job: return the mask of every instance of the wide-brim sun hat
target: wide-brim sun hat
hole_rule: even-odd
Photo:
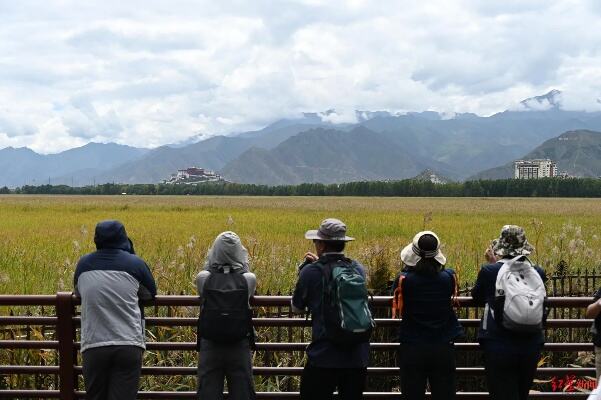
[[[431,259],[435,260],[442,265],[446,265],[446,258],[440,249],[440,241],[437,235],[431,231],[423,231],[416,234],[410,244],[409,244],[401,250],[401,259],[404,264],[411,267],[415,266],[421,259]],[[436,240],[435,248],[425,250],[420,248],[420,239],[428,234]]]
[[[534,247],[527,241],[524,229],[522,227],[515,225],[504,225],[501,231],[500,237],[492,241],[492,249],[495,254],[502,257],[508,256],[513,257],[521,255],[525,256],[529,255],[534,251]]]
[[[346,242],[355,240],[354,238],[346,235],[347,228],[345,224],[341,221],[337,219],[333,218],[329,218],[322,221],[318,230],[310,230],[305,233],[305,238],[311,240],[334,241],[342,241]]]

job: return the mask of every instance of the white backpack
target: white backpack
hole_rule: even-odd
[[[506,329],[519,332],[533,332],[543,329],[544,305],[546,297],[546,291],[544,283],[528,258],[524,256],[519,256],[504,262],[497,275],[495,295],[495,304],[499,305],[496,313],[502,313],[501,322]]]

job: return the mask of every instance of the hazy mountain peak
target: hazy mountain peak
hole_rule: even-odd
[[[38,156],[40,155],[33,150],[27,147],[14,147],[10,146],[0,150],[0,152],[6,154],[4,155],[23,156]]]
[[[561,108],[561,100],[562,92],[558,90],[554,89],[543,95],[532,97],[521,101],[520,104],[523,110],[532,111],[542,111],[552,109],[557,109]]]

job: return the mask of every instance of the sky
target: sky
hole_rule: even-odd
[[[560,88],[563,109],[601,111],[601,2],[596,0],[372,0],[231,0],[164,0],[76,0],[0,0],[0,148],[26,146],[42,153],[53,153],[92,142],[113,142],[148,148],[182,141],[194,135],[208,136],[257,129],[281,118],[291,118],[307,112],[337,109],[336,121],[352,122],[355,110],[473,112],[483,116],[518,107],[520,100]]]

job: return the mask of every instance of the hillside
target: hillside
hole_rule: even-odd
[[[247,150],[254,146],[267,149],[273,148],[291,136],[310,128],[315,125],[309,124],[289,124],[271,125],[259,131],[246,132],[236,136],[216,136],[191,144],[181,147],[162,146],[149,152],[140,158],[115,167],[95,177],[95,182],[144,183],[155,183],[167,178],[179,169],[196,166],[212,170],[218,170]],[[91,181],[91,176],[87,176],[86,180]]]
[[[295,184],[307,182],[337,183],[353,181],[410,178],[426,168],[427,162],[415,158],[385,136],[369,130],[364,127],[358,127],[348,132],[323,128],[310,130],[291,137],[271,150],[251,149],[244,153],[237,159],[229,163],[220,172],[228,180],[244,183],[273,184]]]
[[[138,159],[148,152],[148,150],[110,143],[108,144],[90,143],[84,146],[55,154],[44,155],[38,154],[27,148],[7,148],[0,150],[0,186],[17,186],[27,184],[38,185],[48,183],[57,184],[64,183],[71,184],[80,175],[79,170],[87,170],[86,177],[90,177],[86,184],[91,183],[94,176],[98,175],[103,171],[132,160]]]
[[[557,162],[558,170],[567,172],[570,176],[585,177],[596,177],[601,176],[601,132],[586,130],[575,130],[566,132],[555,138],[549,139],[532,151],[524,155],[521,159],[532,159],[549,158]],[[513,161],[502,166],[483,171],[475,175],[470,179],[500,179],[513,177]]]
[[[437,120],[429,120],[412,116],[402,116],[373,119],[362,124],[369,129],[381,133],[413,154],[438,161],[453,166],[460,178],[464,179],[476,172],[504,164],[524,155],[545,141],[566,131],[580,129],[601,130],[601,120],[594,117],[595,113],[580,113],[557,110],[513,112],[507,112],[488,117],[479,117],[463,119]]]

